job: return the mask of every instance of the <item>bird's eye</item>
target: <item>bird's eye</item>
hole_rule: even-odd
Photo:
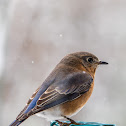
[[[91,57],[87,58],[87,61],[90,63],[94,62],[93,61],[93,59],[94,58]]]

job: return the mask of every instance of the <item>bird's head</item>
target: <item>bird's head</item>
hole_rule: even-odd
[[[77,52],[75,53],[70,54],[65,57],[63,57],[65,58],[61,61],[68,65],[72,66],[85,71],[90,73],[91,75],[91,72],[93,76],[95,72],[98,65],[107,64],[109,63],[100,60],[94,55],[90,53],[86,52]]]

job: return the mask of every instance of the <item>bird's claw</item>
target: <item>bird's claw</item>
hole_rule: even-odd
[[[58,122],[59,125],[62,126],[69,126],[73,124],[75,125],[79,125],[81,124],[77,123],[73,120],[72,119],[70,123],[62,122],[58,120],[55,121]]]

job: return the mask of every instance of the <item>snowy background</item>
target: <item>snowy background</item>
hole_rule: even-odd
[[[33,0],[35,1],[27,0],[0,0],[0,109],[1,113],[0,122],[1,126],[7,126],[13,121],[22,109],[29,98],[36,89],[44,80],[56,65],[66,54],[79,51],[87,51],[93,53],[102,60],[109,62],[109,66],[100,66],[96,72],[94,92],[91,97],[83,109],[77,115],[72,118],[78,121],[86,121],[118,124],[116,126],[122,126],[126,125],[126,1],[124,0]],[[32,116],[21,125],[25,126],[49,126],[49,122],[36,116]]]

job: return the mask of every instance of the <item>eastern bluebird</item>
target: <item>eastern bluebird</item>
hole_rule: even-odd
[[[17,117],[16,120],[11,123],[10,126],[17,126],[20,124],[29,117],[34,114],[39,115],[37,116],[43,117],[49,120],[55,120],[59,119],[66,118],[72,122],[74,123],[73,119],[67,118],[75,114],[82,109],[84,105],[87,101],[91,95],[93,90],[94,84],[94,78],[96,69],[98,65],[103,64],[109,64],[106,62],[100,61],[96,56],[90,53],[86,52],[76,52],[78,53],[73,53],[68,55],[64,57],[51,73],[38,89],[36,90],[28,101],[25,107],[24,108]]]

